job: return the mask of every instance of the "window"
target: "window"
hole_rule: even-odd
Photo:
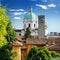
[[[26,24],[24,24],[24,27],[26,27]]]
[[[34,26],[35,28],[35,23]]]
[[[21,36],[21,33],[18,35]]]
[[[29,26],[30,28],[30,23]]]

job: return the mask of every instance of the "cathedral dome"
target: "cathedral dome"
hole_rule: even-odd
[[[32,8],[31,7],[29,12],[25,14],[24,19],[25,20],[36,20],[37,18],[37,16],[32,12]]]

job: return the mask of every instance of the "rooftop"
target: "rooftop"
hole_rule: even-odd
[[[46,45],[46,41],[47,42],[45,39],[39,40],[38,37],[30,37],[32,38],[28,38],[26,41],[26,44],[31,44],[42,45]]]

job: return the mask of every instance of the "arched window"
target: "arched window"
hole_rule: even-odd
[[[29,26],[30,28],[30,23]]]
[[[34,26],[35,28],[35,23]]]
[[[19,33],[19,36],[21,36],[21,33]]]

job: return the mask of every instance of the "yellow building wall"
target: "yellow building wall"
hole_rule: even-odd
[[[27,45],[27,53],[32,47],[32,45]]]
[[[17,60],[21,60],[21,47],[15,46],[12,47],[12,48],[17,54],[17,56],[13,59]]]

